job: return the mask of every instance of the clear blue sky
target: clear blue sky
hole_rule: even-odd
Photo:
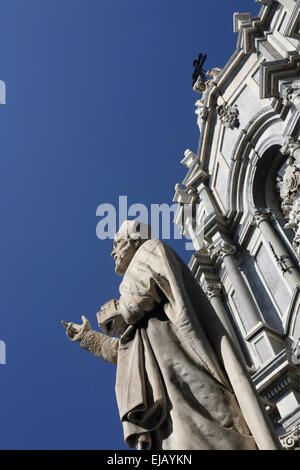
[[[95,312],[108,300],[118,296],[119,277],[115,273],[111,256],[112,241],[100,241],[96,236],[96,207],[102,203],[117,204],[119,195],[128,195],[128,203],[172,203],[175,183],[183,180],[187,169],[179,164],[186,147],[196,151],[199,137],[194,104],[199,97],[191,87],[192,61],[200,51],[208,53],[207,68],[224,65],[235,50],[237,35],[233,34],[232,19],[234,11],[257,13],[260,7],[252,0],[203,1],[189,0],[0,0],[0,79],[7,83],[7,104],[0,107],[1,268],[1,291],[0,338],[7,343],[7,365],[0,365],[0,449],[125,449],[114,392],[115,367],[91,356],[66,338],[60,319],[79,321],[82,314],[88,315],[93,327],[97,328]],[[185,260],[190,259],[183,240],[172,244]]]

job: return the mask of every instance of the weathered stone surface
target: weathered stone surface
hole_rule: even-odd
[[[227,333],[206,296],[185,264],[170,247],[159,240],[144,239],[136,233],[136,222],[125,222],[115,238],[113,254],[116,264],[116,272],[124,276],[120,288],[120,299],[105,312],[105,322],[111,313],[112,322],[116,319],[118,310],[124,321],[124,330],[119,338],[111,338],[91,330],[88,320],[84,316],[82,326],[66,322],[67,334],[72,341],[80,341],[81,347],[104,359],[117,364],[116,393],[120,416],[123,425],[125,441],[129,447],[140,449],[259,449],[276,449],[279,444],[270,427],[263,409],[241,360]],[[110,332],[114,333],[113,323]]]

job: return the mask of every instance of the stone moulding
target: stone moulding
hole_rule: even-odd
[[[264,99],[273,97],[280,98],[280,83],[284,80],[295,80],[299,79],[299,75],[300,57],[299,53],[294,51],[287,53],[287,59],[283,59],[262,63],[261,68],[261,76],[262,78],[260,88],[260,99]]]

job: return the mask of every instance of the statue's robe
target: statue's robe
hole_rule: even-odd
[[[127,269],[120,286],[120,311],[129,326],[119,341],[117,361],[116,394],[120,415],[123,425],[125,442],[133,449],[137,446],[138,440],[150,433],[153,449],[226,449],[230,450],[247,449],[279,449],[278,439],[271,426],[245,368],[227,333],[199,285],[184,262],[169,246],[158,240],[147,240],[137,251]]]

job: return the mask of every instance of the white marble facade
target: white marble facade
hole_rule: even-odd
[[[191,257],[190,268],[204,289],[219,317],[242,350],[254,383],[263,400],[283,447],[293,450],[299,446],[300,406],[299,376],[300,336],[300,138],[299,134],[300,114],[300,34],[299,30],[300,0],[256,0],[262,5],[257,17],[251,19],[250,14],[234,13],[234,31],[238,34],[237,47],[224,69],[218,72],[203,90],[198,90],[196,105],[197,122],[201,136],[197,155],[189,150],[182,162],[188,169],[187,176],[179,187],[182,193],[193,194],[192,204],[198,204],[196,224],[204,226],[204,246]],[[182,201],[176,191],[175,200],[178,204],[178,215],[182,209]],[[176,223],[181,219],[175,216]]]

